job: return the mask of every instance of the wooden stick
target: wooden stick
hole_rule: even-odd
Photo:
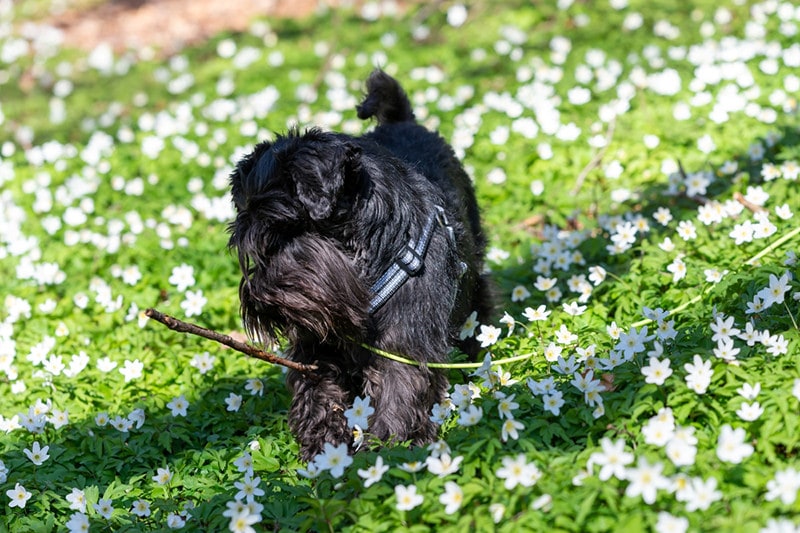
[[[174,331],[196,335],[217,342],[254,358],[289,368],[302,373],[309,377],[316,378],[315,370],[317,370],[317,366],[300,363],[283,358],[276,355],[259,349],[251,345],[237,340],[227,335],[190,323],[180,320],[169,315],[164,314],[153,308],[145,310],[146,316],[159,322]]]
[[[763,212],[767,212],[768,210],[761,206],[755,204],[747,200],[741,193],[737,191],[733,194],[733,198],[747,209],[754,213]]]

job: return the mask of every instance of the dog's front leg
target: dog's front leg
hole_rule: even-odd
[[[414,445],[425,445],[435,440],[438,433],[438,426],[430,420],[432,404],[442,401],[447,389],[447,380],[441,373],[418,367],[378,358],[364,371],[364,393],[370,396],[374,403],[375,409],[368,432],[382,442],[389,443],[397,443],[411,440]]]
[[[350,444],[352,433],[348,427],[344,413],[349,401],[349,395],[341,382],[342,376],[338,368],[328,365],[320,365],[318,372],[320,378],[316,380],[293,370],[287,373],[287,383],[293,396],[289,413],[289,426],[300,443],[302,460],[310,461],[323,450],[325,442],[336,446],[342,443]]]

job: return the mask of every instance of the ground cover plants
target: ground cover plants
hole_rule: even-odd
[[[101,46],[87,53],[60,47],[59,36],[7,1],[0,1],[0,505],[0,531],[230,531],[302,530],[799,531],[800,376],[797,269],[800,150],[798,123],[800,9],[789,1],[675,2],[445,2],[400,13],[387,3],[366,2],[355,11],[328,12],[303,21],[254,21],[249,33],[223,35],[169,58],[145,48],[120,53]],[[284,418],[288,403],[281,369],[165,328],[142,315],[148,306],[223,332],[239,331],[236,260],[225,250],[231,212],[226,179],[235,160],[252,144],[294,123],[361,132],[354,110],[363,80],[376,63],[405,83],[420,118],[450,140],[473,175],[492,243],[489,265],[499,288],[497,321],[463,326],[486,347],[486,359],[452,372],[450,400],[430,413],[442,426],[440,442],[424,450],[398,446],[346,455],[332,446],[310,464],[301,463]],[[362,397],[347,415],[368,432],[370,400]]]

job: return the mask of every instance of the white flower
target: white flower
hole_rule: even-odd
[[[760,529],[757,533],[797,533],[797,529],[795,524],[791,519],[785,518],[779,518],[777,519],[771,518],[767,520],[765,527]]]
[[[625,466],[633,462],[634,457],[632,453],[625,451],[625,442],[621,438],[613,442],[608,437],[603,437],[600,441],[602,451],[592,453],[587,463],[587,471],[592,472],[594,464],[601,467],[598,477],[601,481],[605,481],[611,478],[612,475],[619,479],[625,479]]]
[[[560,408],[565,404],[565,400],[563,398],[563,392],[555,390],[550,394],[544,394],[543,396],[544,410],[550,412],[555,416],[559,416],[560,412]]]
[[[464,498],[462,489],[454,482],[448,480],[445,484],[445,491],[439,498],[440,503],[445,506],[445,514],[453,514],[459,509],[463,502]]]
[[[235,482],[234,485],[240,491],[234,496],[238,500],[244,500],[249,503],[254,502],[255,498],[259,496],[263,496],[265,494],[264,490],[259,487],[261,481],[260,477],[253,477],[247,472],[241,482]]]
[[[667,270],[673,275],[672,281],[675,283],[682,279],[686,276],[687,270],[686,264],[684,262],[679,256],[673,260],[673,262],[667,266]]]
[[[175,512],[172,512],[167,515],[166,522],[167,526],[171,529],[180,529],[184,527],[186,523],[186,519],[182,515]]]
[[[793,216],[793,212],[788,204],[785,203],[775,208],[775,212],[778,217],[783,220],[790,220]]]
[[[189,404],[184,395],[180,395],[179,397],[173,398],[170,402],[166,404],[166,407],[170,409],[172,416],[186,416]]]
[[[400,465],[399,464],[399,468],[404,471],[410,473],[415,473],[421,471],[426,466],[424,462],[416,461],[404,463]]]
[[[606,270],[599,266],[593,266],[588,269],[590,273],[588,278],[591,283],[596,286],[606,279],[607,274]]]
[[[310,461],[305,469],[300,468],[296,470],[299,475],[307,479],[314,479],[318,477],[322,471],[314,461]]]
[[[244,388],[254,396],[262,396],[264,389],[264,385],[262,381],[256,378],[251,378],[247,380]]]
[[[448,8],[447,13],[447,23],[452,26],[457,28],[463,25],[466,21],[468,17],[468,12],[466,7],[462,4],[454,4]]]
[[[407,486],[401,485],[395,486],[395,493],[397,501],[396,508],[400,511],[408,511],[413,509],[422,504],[424,497],[417,493],[417,487],[412,484]]]
[[[452,413],[452,409],[448,406],[440,403],[433,404],[431,411],[431,416],[428,418],[435,423],[440,425],[443,424],[450,415]]]
[[[749,421],[753,421],[758,419],[764,411],[763,407],[760,406],[759,402],[756,401],[751,403],[744,402],[736,412],[736,413],[742,420]]]
[[[430,473],[434,474],[440,477],[444,477],[450,474],[457,472],[464,456],[458,456],[453,458],[447,453],[443,453],[438,458],[431,456],[426,459],[426,464]]]
[[[104,357],[97,360],[97,367],[99,371],[106,373],[112,370],[117,367],[117,363],[113,361],[108,357]]]
[[[473,311],[467,318],[460,331],[459,336],[460,339],[463,340],[473,336],[475,330],[479,324],[477,320],[477,312]]]
[[[65,527],[68,529],[69,533],[75,533],[88,532],[90,526],[89,519],[87,515],[81,512],[76,512],[71,515],[69,520],[66,522]]]
[[[98,413],[95,417],[95,423],[100,427],[106,426],[109,422],[109,415],[104,412],[100,412],[102,413]]]
[[[769,286],[759,292],[758,295],[761,299],[765,308],[768,308],[774,304],[782,304],[784,301],[784,295],[792,288],[789,286],[790,278],[790,273],[787,271],[779,278],[773,274],[770,274],[769,279]]]
[[[140,499],[133,502],[131,509],[131,513],[139,517],[149,517],[151,513],[150,502]]]
[[[14,489],[7,490],[6,494],[10,500],[9,503],[9,507],[18,507],[22,510],[26,505],[28,501],[32,496],[32,493],[28,492],[22,484],[16,483]]]
[[[553,370],[561,374],[568,375],[572,375],[578,370],[579,366],[578,362],[576,360],[574,354],[566,360],[560,356],[557,359],[557,363],[552,366]]]
[[[513,419],[514,417],[512,411],[518,408],[519,406],[518,402],[514,402],[515,395],[508,396],[504,396],[499,399],[498,406],[498,411],[500,419]]]
[[[754,226],[751,221],[748,220],[735,225],[733,230],[728,235],[733,238],[737,246],[752,241],[754,234]]]
[[[760,295],[756,294],[751,302],[747,302],[747,307],[746,314],[756,314],[760,313],[766,309],[766,308]]]
[[[786,468],[788,469],[776,472],[775,477],[771,480],[767,482],[767,489],[766,500],[771,501],[780,499],[784,505],[790,506],[794,503],[797,497],[798,490],[800,490],[800,471],[793,468]]]
[[[537,321],[542,321],[547,319],[547,318],[552,312],[547,310],[545,305],[540,305],[537,309],[533,309],[530,307],[525,308],[523,315],[526,319],[532,322]]]
[[[384,464],[382,457],[378,456],[374,465],[366,469],[361,469],[357,470],[357,474],[364,479],[364,487],[367,488],[375,483],[380,481],[382,477],[388,470],[389,466]]]
[[[127,433],[133,426],[132,422],[127,418],[118,415],[108,423],[120,432]]]
[[[143,363],[137,359],[131,361],[126,359],[123,364],[123,368],[118,371],[124,376],[124,380],[126,383],[139,378],[142,376],[143,367],[144,367]]]
[[[352,457],[348,453],[348,449],[347,445],[343,443],[337,446],[325,442],[323,452],[317,455],[314,461],[320,470],[329,470],[332,476],[337,478],[342,476],[345,468],[351,465],[353,461]]]
[[[195,284],[194,269],[191,265],[183,264],[173,268],[170,278],[168,280],[170,284],[175,285],[178,291],[183,292],[189,287],[193,286]]]
[[[695,240],[697,237],[696,229],[694,225],[691,221],[681,221],[678,226],[677,231],[678,235],[685,241]]]
[[[745,330],[738,335],[739,339],[746,341],[747,345],[751,347],[754,346],[756,342],[761,342],[762,337],[762,333],[760,331],[756,330],[752,322],[748,322],[745,326]]]
[[[504,480],[504,485],[506,489],[510,490],[514,488],[519,484],[525,487],[531,487],[541,478],[542,472],[532,463],[528,463],[524,454],[520,454],[515,457],[506,457],[502,458],[502,467],[496,471],[497,477]]]
[[[761,390],[761,386],[759,382],[754,385],[750,385],[749,383],[744,383],[736,392],[740,395],[746,399],[751,401],[756,399]]]
[[[31,449],[25,449],[23,450],[25,454],[31,461],[34,465],[39,466],[43,464],[49,457],[48,450],[49,452],[49,446],[40,447],[39,441],[35,441],[31,447]]]
[[[195,291],[186,291],[186,299],[181,303],[181,307],[184,311],[187,317],[198,316],[202,313],[203,308],[206,304],[208,300],[205,297],[202,290]]]
[[[352,428],[358,426],[363,429],[368,429],[368,418],[374,413],[375,409],[370,404],[370,397],[366,396],[365,398],[356,397],[351,408],[344,411],[344,415],[347,420],[348,427]]]
[[[233,464],[237,467],[237,471],[244,473],[251,476],[253,475],[253,462],[252,457],[250,453],[245,451],[242,456],[235,460]]]
[[[716,269],[704,269],[704,273],[706,281],[710,283],[719,283],[722,279],[725,273],[720,271]]]
[[[501,329],[494,326],[488,325],[481,325],[479,334],[475,339],[480,342],[482,348],[488,347],[496,343],[502,333]]]
[[[256,533],[256,530],[251,526],[258,523],[262,520],[260,513],[251,508],[252,504],[247,504],[242,507],[241,512],[233,513],[230,518],[229,529],[232,533]]]
[[[642,428],[642,432],[645,442],[657,446],[665,446],[674,436],[675,427],[674,420],[657,415],[649,420]]]
[[[697,452],[697,448],[685,440],[679,437],[678,437],[677,431],[670,439],[666,446],[665,453],[675,466],[690,466],[694,464]]]
[[[156,476],[151,477],[153,481],[160,485],[167,485],[171,481],[173,477],[173,473],[170,471],[168,466],[164,468],[158,468]]]
[[[686,509],[689,513],[699,510],[706,511],[712,503],[722,498],[722,493],[717,490],[717,479],[712,477],[705,481],[699,478],[691,478],[688,489],[689,495],[686,501]]]
[[[625,477],[629,482],[625,492],[626,497],[641,496],[645,503],[651,505],[655,502],[658,490],[665,490],[669,488],[670,484],[669,480],[662,475],[663,463],[657,463],[650,465],[646,459],[642,457],[638,461],[637,466],[626,470]]]
[[[543,353],[546,361],[551,362],[556,362],[561,355],[563,348],[551,342],[545,349]]]
[[[710,153],[716,149],[716,145],[710,135],[706,134],[699,138],[697,142],[698,149],[702,152],[706,154]]]
[[[503,442],[507,442],[509,438],[514,440],[518,440],[519,436],[518,431],[524,429],[524,425],[520,422],[513,419],[508,419],[503,422],[501,429],[501,439]]]
[[[717,445],[717,456],[723,461],[738,464],[751,455],[754,451],[753,446],[745,442],[746,436],[744,429],[740,428],[733,429],[729,424],[724,424],[721,429]]]
[[[93,505],[94,509],[99,515],[107,520],[110,519],[114,510],[111,499],[101,499]]]
[[[714,322],[710,327],[714,334],[712,337],[712,342],[719,342],[723,340],[727,340],[740,334],[740,330],[734,326],[734,317],[728,317],[726,318],[722,315],[717,315]]]
[[[73,488],[71,493],[66,496],[65,498],[69,504],[69,509],[77,511],[84,513],[86,512],[86,501],[85,494],[83,490],[77,488]]]
[[[572,302],[568,304],[566,303],[562,304],[563,309],[565,313],[571,316],[578,316],[582,314],[586,311],[587,307],[580,305],[576,302]]]
[[[789,348],[789,341],[782,335],[770,335],[768,331],[764,331],[761,336],[761,342],[767,349],[767,353],[776,356],[786,354]]]
[[[729,362],[735,360],[737,355],[740,353],[740,349],[733,346],[733,339],[727,338],[729,339],[721,339],[718,343],[717,347],[713,349],[714,356]]]
[[[242,396],[231,392],[225,400],[226,406],[226,410],[230,412],[237,412],[241,406],[242,402]]]
[[[672,375],[673,371],[670,367],[670,361],[667,357],[660,361],[657,357],[650,357],[649,361],[649,365],[642,368],[641,373],[646,377],[645,382],[660,386],[663,385],[667,378]]]
[[[519,302],[524,300],[530,297],[531,293],[522,285],[518,285],[513,288],[511,296],[512,302]]]
[[[667,512],[661,511],[658,515],[657,522],[655,526],[655,533],[684,533],[688,530],[689,522],[687,518],[674,516]]]
[[[201,354],[196,354],[190,362],[190,365],[195,368],[203,375],[213,369],[216,359],[215,357],[210,355],[209,352],[204,352]]]
[[[660,249],[661,249],[666,252],[671,252],[675,249],[675,245],[672,240],[668,237],[665,237],[663,241],[658,245]]]
[[[470,405],[460,411],[458,420],[457,421],[458,425],[465,427],[473,426],[481,420],[483,416],[483,409],[474,405]]]

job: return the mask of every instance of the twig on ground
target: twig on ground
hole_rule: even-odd
[[[598,167],[601,163],[610,144],[614,134],[615,126],[615,119],[612,118],[608,124],[605,136],[605,143],[603,147],[599,149],[593,158],[581,171],[577,178],[574,186],[570,192],[571,195],[576,195],[582,187],[584,182],[590,171]]]
[[[315,370],[318,368],[314,365],[309,365],[289,360],[259,349],[249,344],[237,340],[227,335],[190,323],[186,322],[162,313],[155,309],[150,308],[145,311],[145,315],[174,331],[191,334],[215,341],[254,358],[289,368],[305,374],[307,377],[316,378]]]
[[[733,198],[747,209],[753,213],[764,212],[768,210],[763,207],[753,203],[747,200],[741,193],[737,191],[733,194]]]

